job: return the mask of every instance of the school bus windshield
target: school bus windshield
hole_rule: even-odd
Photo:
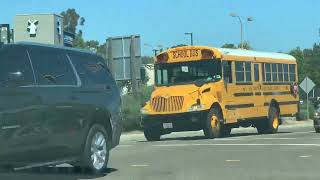
[[[155,67],[156,72],[155,70],[156,84],[158,86],[166,86],[182,84],[188,84],[193,83],[198,80],[202,80],[211,81],[216,79],[217,75],[219,75],[220,77],[221,71],[221,62],[218,60],[214,60],[210,60],[192,61],[188,62],[170,63],[157,64]]]

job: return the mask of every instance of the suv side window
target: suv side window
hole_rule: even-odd
[[[89,85],[108,84],[114,84],[114,81],[111,74],[109,70],[105,65],[102,58],[96,56],[72,54],[69,55],[78,72],[79,76],[81,80],[84,85]]]
[[[36,48],[32,48],[29,50],[33,65],[35,73],[36,78],[39,85],[76,85],[77,83],[76,77],[74,72],[68,59],[65,53],[50,49],[46,48],[38,47]]]
[[[13,73],[21,73],[22,75],[21,79],[19,81],[18,86],[30,85],[34,84],[34,78],[30,62],[26,51],[24,48],[15,46],[17,47],[9,47],[0,49],[0,87],[5,87],[11,84],[10,79],[10,75]]]

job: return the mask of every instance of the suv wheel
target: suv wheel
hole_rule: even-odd
[[[83,156],[85,167],[91,169],[94,173],[99,174],[101,174],[107,167],[108,162],[109,158],[109,152],[108,137],[106,132],[103,126],[96,124],[91,127],[91,128],[88,133],[85,145],[85,148]]]

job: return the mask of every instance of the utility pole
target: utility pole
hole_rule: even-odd
[[[130,51],[130,57],[131,73],[132,89],[133,93],[136,98],[137,95],[137,85],[136,74],[135,57],[135,36],[131,36]]]
[[[157,52],[160,50],[155,49],[151,50],[154,52],[154,56],[157,56]]]
[[[309,92],[307,92],[307,119],[309,119]],[[306,81],[306,89],[308,89],[308,81]]]
[[[240,40],[240,45],[242,50],[243,48],[243,25],[242,20],[240,16],[234,13],[230,13],[230,16],[233,17],[238,18],[238,19],[240,23],[240,37],[241,35]],[[252,17],[248,17],[247,20],[249,22],[253,21],[253,18]]]

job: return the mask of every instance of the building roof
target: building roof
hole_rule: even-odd
[[[33,14],[18,14],[15,16],[26,16],[39,15],[53,15],[61,17],[64,17],[62,15],[54,13],[37,13]]]
[[[264,52],[260,51],[256,51],[240,49],[219,48],[218,48],[215,48],[223,55],[236,56],[253,57],[267,58],[280,59],[293,61],[297,61],[296,60],[293,56],[286,54],[282,53]]]

